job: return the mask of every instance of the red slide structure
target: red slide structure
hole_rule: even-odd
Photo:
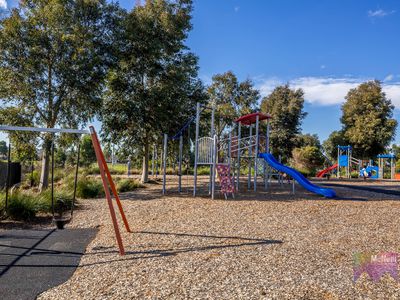
[[[328,168],[321,171],[316,174],[316,177],[322,177],[327,173],[333,170],[338,167],[337,163]]]

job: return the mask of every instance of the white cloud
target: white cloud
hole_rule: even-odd
[[[327,67],[325,65],[321,65],[320,67],[321,69],[325,69]]]
[[[7,9],[7,1],[5,0],[0,0],[0,9]]]
[[[393,104],[394,104],[397,109],[400,109],[400,83],[395,83],[397,84],[389,84],[383,85],[383,90],[386,94],[387,98],[391,99]]]
[[[373,10],[375,11],[369,10],[368,12],[368,16],[372,18],[379,17],[384,17],[388,15],[394,14],[397,11],[393,10],[391,11],[387,11],[380,9],[376,10]]]
[[[386,76],[383,81],[384,81],[384,82],[393,80],[394,76],[393,74],[390,74]]]
[[[343,77],[345,78],[305,77],[301,77],[289,81],[290,88],[302,88],[305,94],[305,101],[312,104],[328,106],[329,105],[335,105],[343,103],[345,99],[345,97],[349,90],[370,79],[362,78],[351,78]],[[391,83],[383,83],[382,87],[388,98],[391,99],[396,108],[400,110],[400,82],[395,82]],[[284,84],[285,82],[276,78],[269,78],[259,82],[257,87],[263,97],[269,95],[276,86]]]
[[[240,8],[239,6],[235,6],[234,9],[235,12],[238,12]],[[0,0],[0,1],[1,1],[2,0]]]

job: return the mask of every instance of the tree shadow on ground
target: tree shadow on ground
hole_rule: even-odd
[[[234,240],[239,242],[234,243],[230,242],[220,244],[213,242],[202,245],[186,247],[175,247],[163,249],[152,249],[141,251],[126,251],[126,255],[119,258],[102,260],[99,258],[100,262],[86,263],[81,265],[77,268],[87,267],[118,262],[157,258],[162,258],[186,253],[197,252],[205,252],[214,250],[233,249],[243,247],[278,245],[283,243],[283,241],[257,238],[249,238],[234,236],[222,236],[198,234],[148,231],[138,231],[134,234],[143,235],[150,235],[170,237],[195,238],[216,240]],[[108,254],[112,255],[120,253],[113,247],[99,247],[93,248],[94,252],[86,253],[67,251],[61,251],[38,248],[39,242],[34,247],[22,247],[6,245],[0,245],[13,251],[17,250],[25,250],[23,254],[15,254],[19,260],[22,256],[29,255],[33,255],[60,256],[60,257],[81,255],[88,256],[92,256]],[[42,265],[20,264],[14,267],[22,268],[20,267],[47,267],[51,268],[60,267],[76,267],[76,265],[56,264]],[[0,255],[15,255],[11,253],[1,253]],[[42,242],[46,236],[39,241]]]

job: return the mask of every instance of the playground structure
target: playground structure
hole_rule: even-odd
[[[0,125],[0,131],[19,131],[43,133],[52,134],[51,143],[51,204],[53,221],[59,229],[63,229],[64,225],[72,220],[74,203],[76,199],[76,190],[78,177],[79,159],[79,142],[78,145],[78,154],[75,172],[73,198],[70,213],[70,218],[66,218],[56,215],[55,209],[54,188],[54,150],[55,134],[59,133],[72,134],[80,136],[84,134],[90,134],[98,165],[112,221],[119,250],[120,255],[124,255],[125,252],[112,199],[113,196],[115,200],[127,232],[131,232],[130,228],[121,203],[117,190],[110,173],[96,132],[93,126],[89,126],[89,130],[66,129],[48,128],[25,127],[11,126],[4,126]],[[5,206],[7,212],[9,184],[9,176],[7,176],[6,185],[6,191]],[[11,161],[10,156],[11,145],[9,144],[8,158],[7,175],[9,175],[9,170]]]
[[[357,168],[357,173],[359,177],[367,177],[373,179],[384,179],[385,169],[388,164],[390,168],[390,179],[393,180],[398,176],[395,172],[395,154],[379,154],[377,157],[378,161],[378,165],[374,165],[372,160],[367,161],[365,165],[363,160],[354,158],[352,155],[352,149],[351,145],[343,146],[338,145],[337,163],[317,173],[316,177],[322,177],[331,172],[336,170],[337,179],[341,177],[341,171],[344,169],[345,178],[351,178],[351,174],[354,164]],[[389,161],[387,164],[387,159]]]
[[[220,192],[224,194],[226,200],[229,193],[234,197],[236,193],[240,191],[240,181],[242,170],[242,161],[247,162],[247,188],[256,192],[259,177],[263,178],[264,189],[267,190],[273,175],[285,173],[293,178],[291,190],[294,194],[295,180],[306,189],[326,197],[335,197],[335,192],[330,189],[321,188],[312,184],[299,172],[280,163],[270,154],[269,139],[270,128],[269,123],[272,116],[258,112],[249,114],[237,119],[235,128],[228,132],[221,138],[216,135],[214,126],[215,120],[215,107],[202,107],[197,102],[196,111],[196,116],[189,119],[179,131],[171,139],[164,133],[162,162],[163,172],[163,185],[162,194],[166,195],[166,167],[168,147],[168,141],[179,139],[178,172],[178,192],[182,192],[182,173],[183,133],[189,128],[191,123],[195,121],[194,162],[193,196],[198,195],[198,166],[208,166],[210,170],[209,174],[208,193],[214,200],[216,189],[216,177],[219,181]],[[211,109],[211,127],[209,136],[200,137],[200,114],[205,109]],[[265,139],[260,134],[260,121],[266,121]],[[243,136],[243,126],[247,126],[249,135]]]
[[[358,169],[358,173],[360,172],[362,165],[362,161],[353,157],[352,154],[352,148],[350,145],[344,146],[337,145],[337,149],[338,147],[337,164],[337,177],[340,178],[341,176],[341,168],[345,168],[345,178],[351,178],[352,165],[356,165]]]
[[[389,160],[390,174],[390,178],[391,180],[395,179],[396,176],[395,171],[395,165],[396,167],[395,160],[395,155],[393,154],[380,154],[377,156],[378,160],[378,166],[379,170],[378,171],[378,178],[380,179],[384,179],[385,169],[386,165],[386,161]]]

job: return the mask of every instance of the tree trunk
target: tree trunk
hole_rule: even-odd
[[[42,163],[41,170],[41,174],[39,187],[40,193],[48,187],[49,172],[50,170],[49,166],[50,166],[51,146],[51,138],[48,136],[46,136],[43,145]]]
[[[148,181],[149,160],[149,145],[148,141],[146,141],[144,147],[144,152],[142,166],[142,171],[141,182],[143,183],[147,183]]]

